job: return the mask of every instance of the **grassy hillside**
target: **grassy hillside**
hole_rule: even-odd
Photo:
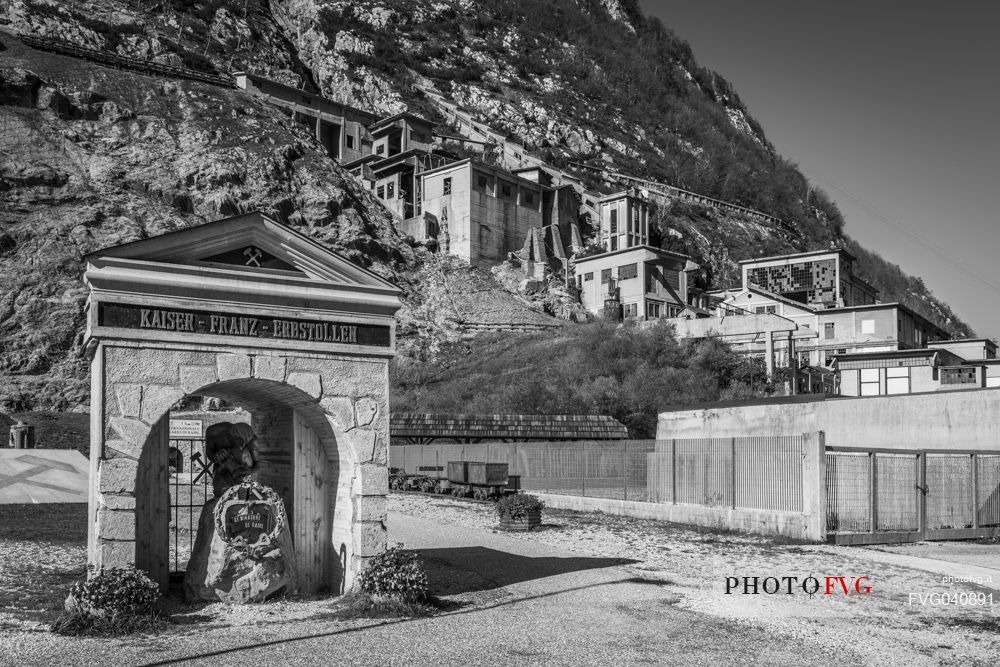
[[[473,342],[448,345],[435,362],[416,362],[403,356],[391,363],[390,378],[393,386],[392,409],[397,411],[505,414],[610,414],[627,426],[632,437],[647,438],[655,437],[656,415],[668,407],[772,393],[775,387],[766,383],[766,373],[759,361],[735,355],[728,346],[714,339],[677,342],[669,325],[661,324],[644,330],[632,325],[620,328],[603,323],[568,325],[557,331],[533,334],[481,336]]]

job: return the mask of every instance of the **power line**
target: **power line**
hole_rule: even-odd
[[[827,185],[837,190],[861,205],[876,217],[892,225],[909,236],[913,238],[930,250],[940,255],[948,262],[994,291],[1000,294],[1000,284],[968,264],[962,259],[953,255],[945,249],[905,226],[898,220],[890,217],[868,201],[835,183],[811,169],[806,169],[800,166],[801,170],[805,172],[813,179],[822,181]]]

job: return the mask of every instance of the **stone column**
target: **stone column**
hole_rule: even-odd
[[[764,331],[765,341],[765,356],[767,376],[769,380],[773,379],[775,362],[774,355],[774,343],[772,333],[771,331]]]

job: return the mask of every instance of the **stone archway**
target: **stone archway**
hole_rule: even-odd
[[[291,512],[299,518],[294,532],[302,543],[300,590],[310,592],[350,585],[365,561],[385,549],[388,424],[388,360],[394,348],[393,314],[400,304],[394,287],[259,214],[223,221],[88,256],[87,280],[91,287],[89,345],[92,356],[91,467],[89,562],[100,569],[134,563],[166,586],[165,513],[169,410],[179,399],[195,393],[240,402],[260,418],[268,417],[286,432],[295,468]],[[250,235],[255,257],[272,258],[270,268],[227,266],[218,257],[239,257]],[[177,254],[177,248],[194,248],[212,261]]]

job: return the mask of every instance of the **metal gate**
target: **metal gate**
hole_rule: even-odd
[[[197,534],[199,520],[202,507],[213,496],[211,474],[205,452],[204,438],[187,439],[171,439],[169,453],[170,479],[169,572],[183,574],[186,570]]]
[[[829,447],[826,456],[827,533],[829,541],[840,544],[871,544],[1000,536],[1000,452],[986,451],[864,449]]]

